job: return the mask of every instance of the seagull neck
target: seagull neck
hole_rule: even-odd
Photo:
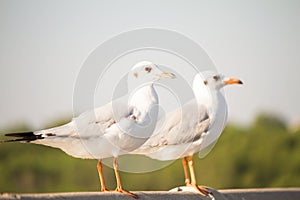
[[[220,91],[215,89],[212,89],[211,92],[210,96],[211,100],[211,105],[210,103],[211,107],[210,105],[209,110],[211,118],[214,118],[217,112],[219,104],[219,99],[218,97],[220,93]]]
[[[149,109],[148,106],[152,106],[152,104],[156,104],[158,103],[158,99],[157,94],[154,89],[153,84],[152,82],[151,84],[147,84],[142,86],[138,88],[134,91],[132,91],[132,94],[130,99],[130,103],[131,105],[135,105],[138,109],[140,106],[140,108],[148,110]]]
[[[208,110],[210,117],[214,117],[215,114],[218,106],[218,96],[220,92],[217,90],[213,88],[208,87],[204,87],[201,89],[195,90],[195,97],[197,101],[199,106],[205,106]]]
[[[129,105],[133,107],[134,108],[133,113],[133,114],[137,119],[137,121],[142,122],[154,120],[153,124],[155,120],[156,122],[158,110],[157,104],[158,106],[158,96],[153,86],[153,84],[149,84],[141,87],[136,90],[133,94],[130,99]]]

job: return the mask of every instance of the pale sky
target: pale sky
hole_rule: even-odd
[[[257,114],[263,112],[277,113],[290,123],[300,121],[300,91],[299,87],[300,61],[300,1],[276,1],[195,1],[76,1],[0,0],[0,93],[1,97],[0,110],[0,129],[18,123],[26,123],[34,129],[42,128],[56,119],[72,115],[72,105],[73,91],[77,75],[82,65],[91,52],[103,42],[117,34],[139,28],[152,27],[173,30],[185,35],[198,43],[205,50],[220,72],[227,76],[240,78],[245,84],[241,87],[230,86],[225,89],[229,108],[229,121],[244,124],[250,124]]]

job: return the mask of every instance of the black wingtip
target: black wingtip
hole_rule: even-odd
[[[21,132],[19,133],[9,133],[5,134],[5,136],[14,137],[18,137],[31,136],[35,134],[32,132]]]
[[[12,137],[17,137],[16,139],[6,140],[2,141],[5,142],[21,142],[19,141],[29,142],[39,139],[43,139],[44,137],[40,134],[36,135],[36,134],[33,133],[35,132],[24,132],[22,133],[11,133],[5,134],[5,136]]]

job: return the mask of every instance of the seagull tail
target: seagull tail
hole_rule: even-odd
[[[10,137],[15,137],[15,139],[12,139],[1,141],[5,143],[6,142],[30,142],[35,140],[42,139],[44,138],[42,134],[36,134],[33,132],[24,132],[20,133],[9,133],[4,135]]]

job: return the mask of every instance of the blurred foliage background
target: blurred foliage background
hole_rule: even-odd
[[[277,117],[270,115],[262,114],[248,127],[241,127],[230,124],[227,126],[215,147],[210,154],[203,159],[199,159],[197,153],[194,157],[198,183],[204,185],[218,189],[233,188],[282,187],[300,187],[300,129],[289,129],[283,120]],[[0,143],[0,192],[60,192],[83,191],[96,191],[100,189],[100,185],[98,175],[96,168],[97,160],[83,160],[70,157],[60,150],[56,149],[32,144],[10,143]],[[180,185],[184,185],[184,177],[180,159],[167,167],[154,172],[139,174],[121,172],[121,176],[124,187],[129,190],[168,190]],[[112,169],[105,166],[104,171],[107,186],[111,189],[115,189],[115,177]],[[25,131],[30,129],[25,126],[20,126],[9,130],[2,131],[2,133],[13,131]],[[54,126],[64,123],[64,120],[59,123],[51,124]],[[132,163],[136,166],[140,163]],[[4,139],[3,134],[0,139]]]

